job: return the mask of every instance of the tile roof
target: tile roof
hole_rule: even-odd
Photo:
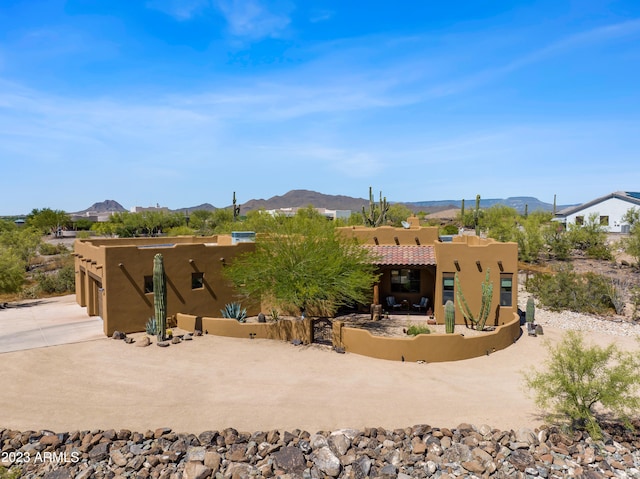
[[[434,247],[430,245],[426,246],[408,245],[365,245],[365,247],[371,251],[373,255],[377,257],[373,264],[380,265],[415,266],[435,265],[436,261]]]

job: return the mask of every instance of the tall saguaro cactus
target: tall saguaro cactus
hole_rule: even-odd
[[[240,212],[240,206],[237,206],[236,201],[236,194],[237,193],[233,192],[233,219],[234,223],[238,219]]]
[[[481,198],[479,194],[476,197],[475,209],[474,214],[474,222],[475,232],[476,236],[479,236],[479,229],[480,207],[480,200]]]
[[[166,288],[166,279],[162,254],[157,253],[154,257],[153,281],[154,305],[157,331],[156,332],[158,341],[164,341],[165,339],[167,326],[167,318],[166,305],[167,301]]]
[[[386,199],[382,197],[382,192],[380,192],[380,199],[377,206],[373,198],[372,187],[369,187],[369,210],[366,212],[364,205],[362,208],[362,215],[366,226],[376,227],[385,223],[387,213],[389,209],[389,205]]]
[[[493,285],[490,280],[490,269],[487,268],[485,279],[481,287],[482,291],[481,302],[481,306],[477,318],[473,314],[465,298],[460,285],[460,281],[457,272],[455,276],[456,298],[460,309],[465,319],[476,329],[480,331],[484,329],[487,319],[491,309],[491,305],[493,297]]]

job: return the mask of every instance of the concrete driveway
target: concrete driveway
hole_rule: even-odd
[[[62,297],[48,298],[10,303],[8,308],[0,309],[0,353],[38,348],[101,339],[106,339],[103,330],[103,323],[101,318],[87,316],[85,308],[80,307],[75,301],[75,295],[67,295]]]

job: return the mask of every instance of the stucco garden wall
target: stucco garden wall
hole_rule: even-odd
[[[334,323],[334,331],[339,328],[340,346],[347,352],[358,354],[375,358],[400,361],[412,361],[439,362],[463,360],[490,354],[506,348],[514,343],[521,336],[520,320],[518,315],[514,315],[513,321],[490,332],[485,332],[478,336],[468,337],[463,336],[465,328],[457,327],[455,334],[423,334],[410,338],[396,338],[376,336],[363,329],[346,327]]]

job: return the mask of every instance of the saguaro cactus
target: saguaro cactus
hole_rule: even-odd
[[[487,319],[491,309],[491,305],[493,298],[493,285],[490,279],[490,270],[488,267],[487,270],[486,275],[481,287],[482,288],[481,305],[477,318],[473,314],[464,296],[460,283],[459,277],[457,273],[455,275],[456,296],[459,307],[465,319],[471,323],[477,330],[483,330],[485,326]]]
[[[240,212],[240,206],[237,206],[236,201],[236,194],[237,193],[233,192],[233,219],[234,223],[238,219]]]
[[[452,301],[448,300],[445,304],[444,310],[445,312],[445,329],[447,334],[453,334],[455,327],[455,307]]]
[[[476,236],[479,236],[480,232],[479,233],[479,228],[480,206],[480,200],[481,198],[479,194],[476,197],[474,216],[474,224],[475,232]]]
[[[377,206],[373,198],[372,187],[369,187],[369,210],[366,212],[364,205],[362,208],[362,214],[366,226],[376,227],[385,222],[387,213],[389,209],[389,205],[386,199],[382,197],[382,193],[380,191],[380,200]]]
[[[154,257],[153,280],[154,305],[157,330],[156,332],[158,341],[164,341],[166,338],[167,318],[166,305],[167,301],[166,290],[166,279],[162,254],[157,253]]]
[[[465,224],[465,202],[464,197],[461,201],[461,211],[460,213],[461,223],[464,228]]]
[[[534,323],[535,319],[535,304],[534,300],[532,296],[530,296],[527,301],[526,306],[525,318],[527,323]]]

